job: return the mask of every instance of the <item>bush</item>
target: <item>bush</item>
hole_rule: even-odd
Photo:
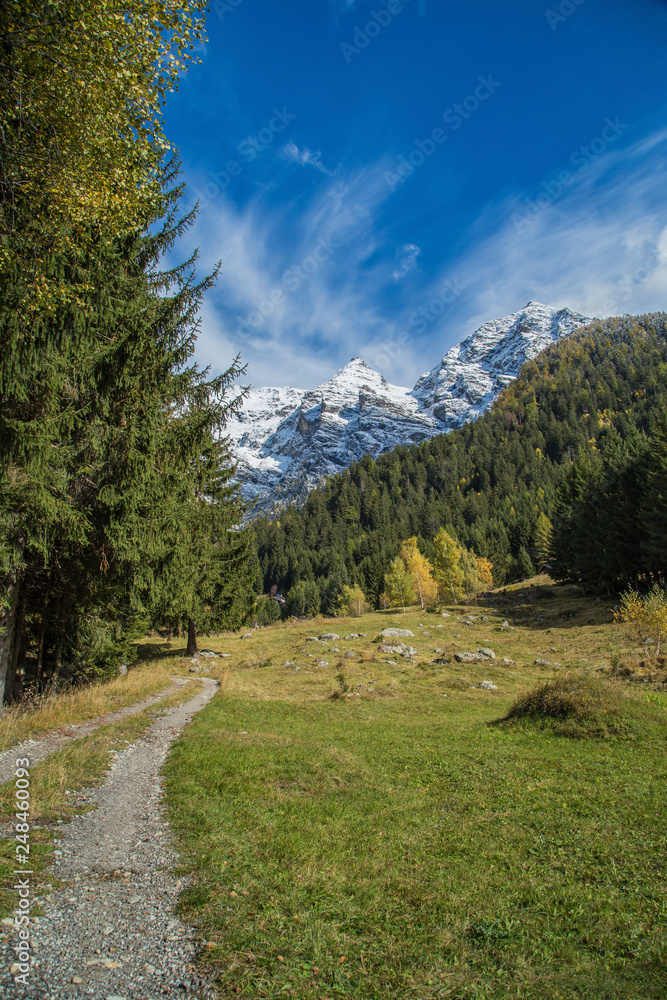
[[[660,657],[662,644],[667,640],[667,595],[656,583],[647,595],[643,597],[633,590],[629,590],[622,595],[619,609],[614,616],[617,622],[624,625],[630,635],[648,655],[647,646],[655,645],[654,655]]]
[[[569,674],[541,684],[522,695],[514,702],[509,711],[500,721],[529,719],[561,724],[561,732],[576,735],[585,732],[600,735],[617,728],[617,716],[622,702],[619,687],[607,681],[582,674]]]

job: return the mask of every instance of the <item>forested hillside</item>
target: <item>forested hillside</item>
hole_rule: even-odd
[[[582,578],[582,565],[575,565],[570,556],[582,543],[567,535],[574,526],[587,535],[584,500],[600,514],[586,551],[587,581],[595,585],[611,583],[610,572],[603,572],[599,548],[609,513],[602,476],[609,476],[601,457],[616,455],[617,492],[623,493],[621,470],[633,456],[663,456],[650,477],[657,492],[650,503],[664,504],[665,444],[656,450],[652,445],[667,399],[667,318],[663,313],[598,321],[556,344],[523,367],[520,377],[503,393],[491,411],[474,423],[416,446],[398,448],[374,461],[366,457],[310,493],[304,507],[289,506],[274,518],[256,518],[254,528],[265,587],[294,588],[306,604],[334,614],[342,587],[356,582],[375,606],[384,590],[385,576],[403,541],[417,535],[422,553],[432,558],[434,536],[442,526],[463,546],[492,562],[495,585],[532,573],[541,562],[557,555],[554,572],[562,578]],[[614,509],[614,522],[627,548],[640,513],[633,508],[635,498]],[[627,573],[616,573],[617,582],[637,579],[642,573],[664,574],[664,546],[661,555],[654,551],[650,565],[636,558]],[[658,543],[655,529],[643,552]],[[557,537],[551,530],[556,517]],[[651,519],[650,506],[643,516]]]

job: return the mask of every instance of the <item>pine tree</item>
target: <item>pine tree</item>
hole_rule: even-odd
[[[553,533],[553,525],[551,521],[544,512],[540,512],[537,521],[534,532],[534,548],[537,565],[540,567],[549,562],[551,550],[551,545]]]

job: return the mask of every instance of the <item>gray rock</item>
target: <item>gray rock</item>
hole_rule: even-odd
[[[497,686],[491,681],[485,680],[480,683],[479,686],[481,689],[488,690],[498,690]]]
[[[497,658],[495,652],[488,647],[478,647],[478,653],[487,658],[493,659]]]
[[[211,658],[217,658],[218,654],[214,651],[209,649],[200,650],[200,655]]]
[[[305,640],[307,642],[317,642],[319,641],[318,637],[312,636],[307,636]]]
[[[326,633],[318,637],[320,641],[335,641],[340,639],[340,636],[338,634],[331,632],[333,633]]]
[[[283,666],[292,666],[294,665],[294,661],[290,661],[288,660],[283,662]]]
[[[351,640],[359,637],[360,636],[356,633],[350,633],[344,636],[345,641],[346,640]]]
[[[509,658],[505,657],[501,658],[498,662],[506,666],[515,665],[515,661]]]
[[[329,666],[329,661],[328,661],[324,659],[318,659],[316,662],[318,666],[326,667]]]
[[[392,628],[385,628],[380,634],[381,636],[388,637],[414,637],[414,633],[411,631],[406,629]]]
[[[252,638],[252,633],[247,633],[243,635],[240,637],[244,639]]]
[[[344,658],[355,658],[355,654],[351,651],[347,651],[343,654]]]
[[[546,659],[542,658],[537,658],[533,661],[535,665],[546,666],[553,666],[554,664]]]
[[[440,613],[442,617],[447,618],[451,617],[451,614],[444,611]]]
[[[445,656],[441,656],[431,661],[433,664],[442,665],[447,664],[451,662],[449,658]]]
[[[472,663],[479,662],[485,658],[474,652],[455,652],[455,660],[460,663]]]

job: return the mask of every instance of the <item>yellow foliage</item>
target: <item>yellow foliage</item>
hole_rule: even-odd
[[[629,590],[622,595],[619,609],[614,614],[615,620],[619,623],[625,625],[629,633],[646,652],[647,645],[656,645],[655,654],[657,658],[660,654],[661,646],[667,638],[667,597],[662,589],[655,584],[648,594],[643,597],[634,590]]]

